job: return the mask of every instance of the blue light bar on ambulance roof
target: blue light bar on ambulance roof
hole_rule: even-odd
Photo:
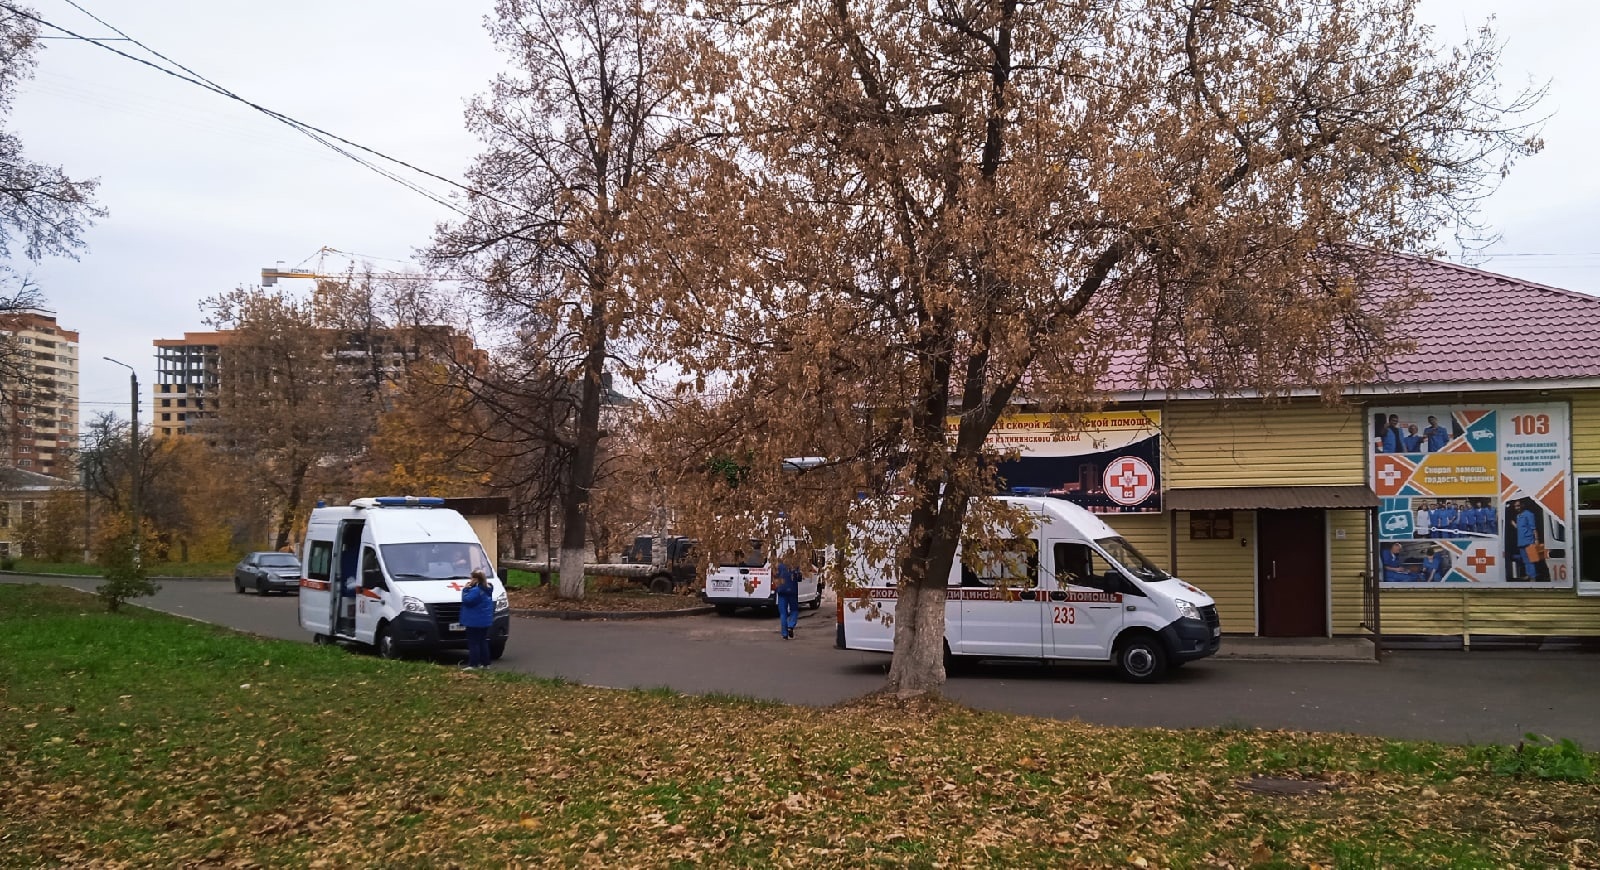
[[[380,507],[442,507],[446,501],[441,497],[395,496],[386,496],[356,499],[351,502],[352,506],[363,508]]]

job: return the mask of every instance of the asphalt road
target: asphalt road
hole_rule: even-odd
[[[975,708],[1110,725],[1171,728],[1230,727],[1331,731],[1455,743],[1516,743],[1527,732],[1574,739],[1590,750],[1600,749],[1600,655],[1574,652],[1394,652],[1381,665],[1208,659],[1188,665],[1161,685],[1122,684],[1106,667],[986,663],[948,679],[946,696]],[[826,604],[820,611],[803,610],[795,640],[779,639],[775,617],[747,613],[601,622],[516,617],[500,668],[616,688],[668,688],[693,694],[717,692],[815,706],[834,704],[874,690],[882,684],[889,656],[834,649],[833,609]],[[163,581],[160,593],[137,604],[263,636],[309,643],[310,636],[298,627],[296,596],[235,595],[230,581]],[[91,591],[98,581],[6,576],[5,582],[52,582]]]

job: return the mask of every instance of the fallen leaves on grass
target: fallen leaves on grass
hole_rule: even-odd
[[[452,670],[238,637],[238,645],[273,645],[270,664],[255,652],[197,661],[131,641],[115,653],[138,664],[110,680],[96,673],[69,644],[51,648],[65,670],[9,675],[0,720],[0,865],[497,866],[547,862],[578,866],[1214,866],[1594,866],[1600,785],[1513,779],[1474,765],[1469,750],[1346,736],[1233,730],[1189,731],[1114,729],[972,711],[944,700],[873,695],[826,710],[591,688],[503,676],[468,681]],[[1253,776],[1328,785],[1327,791],[1294,795],[1251,793],[1238,787]],[[257,688],[245,699],[233,689],[246,681]],[[175,623],[173,637],[201,629]]]

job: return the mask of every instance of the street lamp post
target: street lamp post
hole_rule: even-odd
[[[138,419],[139,389],[136,371],[132,366],[109,357],[102,357],[108,361],[130,370],[131,399],[131,418],[130,437],[132,450],[131,517],[132,526],[131,535],[134,567],[138,567],[141,561],[140,546],[140,497],[142,465],[139,449],[139,428]]]

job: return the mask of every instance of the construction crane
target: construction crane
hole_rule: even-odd
[[[405,262],[389,258],[369,257],[365,255],[354,254],[325,246],[310,256],[317,258],[317,269],[270,267],[262,267],[261,272],[261,286],[266,287],[274,286],[279,279],[341,280],[351,278],[351,273],[337,274],[324,272],[322,268],[323,258],[328,254],[335,254],[350,258],[352,262],[359,257],[363,259],[388,259],[394,262]],[[371,273],[372,277],[394,280],[440,280],[439,276],[435,276],[417,272],[388,272],[384,273]],[[301,263],[312,258],[307,256]]]

